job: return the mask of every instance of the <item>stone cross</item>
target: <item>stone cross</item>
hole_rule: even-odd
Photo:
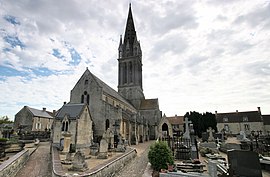
[[[209,133],[208,142],[212,142],[216,140],[215,139],[213,136],[213,132],[214,132],[216,131],[211,128],[213,127],[209,127],[207,131]]]
[[[185,133],[183,134],[183,138],[190,139],[190,132],[189,127],[189,123],[193,123],[191,121],[190,122],[186,116],[184,123],[185,123]]]

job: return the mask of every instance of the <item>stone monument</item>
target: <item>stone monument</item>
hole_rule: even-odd
[[[215,140],[214,135],[213,137],[213,133],[216,131],[211,128],[213,127],[209,127],[207,131],[209,133],[208,142],[214,142]]]
[[[86,162],[85,163],[85,158],[83,154],[79,151],[77,151],[72,162],[72,167],[68,170],[73,171],[78,171],[82,172],[88,170],[88,166]]]
[[[63,132],[62,134],[64,137],[63,149],[62,153],[68,153],[70,150],[71,138],[72,134],[69,132]]]
[[[185,123],[185,133],[183,134],[183,138],[188,139],[190,139],[190,132],[189,127],[189,123],[193,123],[191,121],[190,122],[186,116],[184,123]]]
[[[108,143],[103,137],[100,142],[99,152],[97,158],[100,159],[107,159],[108,157]]]

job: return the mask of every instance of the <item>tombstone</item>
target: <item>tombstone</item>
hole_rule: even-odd
[[[67,153],[66,155],[66,159],[65,160],[61,160],[61,163],[67,165],[71,165],[72,164],[72,160],[71,153]]]
[[[202,135],[202,142],[204,142],[208,141],[208,138],[209,136],[207,132],[203,132]]]
[[[240,131],[241,139],[239,140],[244,141],[250,141],[248,140],[250,139],[246,138],[246,134],[245,131]]]
[[[214,135],[213,137],[213,133],[216,131],[211,128],[213,127],[209,127],[207,131],[209,133],[208,142],[214,142],[215,140]]]
[[[87,170],[88,169],[88,165],[85,161],[85,158],[83,154],[79,151],[75,153],[74,158],[72,162],[72,167],[68,170],[74,171],[78,171],[82,172]]]
[[[188,139],[190,139],[190,132],[189,127],[189,123],[193,123],[191,121],[190,122],[186,116],[184,123],[185,123],[185,133],[183,134],[183,138]]]
[[[255,177],[262,177],[262,173],[259,158],[258,153],[250,151],[232,150],[230,151],[228,151],[228,155],[229,171],[229,175],[232,176],[236,176]]]
[[[97,143],[95,143],[91,145],[90,148],[90,155],[97,156],[98,154],[99,148],[99,144]]]
[[[197,147],[196,143],[197,143],[195,135],[195,130],[194,132],[193,124],[190,124],[191,139],[191,159],[197,159],[199,158],[198,153]]]
[[[108,142],[104,139],[102,138],[100,142],[99,152],[97,158],[100,159],[107,159],[108,157]]]
[[[1,129],[0,132],[0,138],[3,138],[3,135]]]
[[[214,161],[210,160],[209,159],[208,166],[208,171],[210,176],[213,177],[217,177],[217,165]]]
[[[113,148],[114,146],[114,135],[112,131],[111,131],[109,127],[103,134],[102,138],[106,140],[108,143],[109,148]]]
[[[71,138],[72,134],[68,132],[63,132],[62,135],[64,136],[64,140],[63,149],[62,153],[68,153],[70,150]]]
[[[120,134],[118,137],[120,137],[119,142],[116,149],[116,152],[125,152],[126,148],[125,146],[122,138]]]

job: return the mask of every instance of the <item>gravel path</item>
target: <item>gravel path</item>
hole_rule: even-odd
[[[148,154],[151,143],[153,143],[153,141],[148,142],[144,143],[134,146],[137,150],[137,156],[123,168],[120,172],[116,173],[114,177],[142,177],[142,176],[144,173],[148,163]]]
[[[16,177],[51,177],[51,155],[49,151],[50,151],[50,143],[48,142],[41,142],[35,152],[31,155],[29,159],[24,166],[16,175]]]

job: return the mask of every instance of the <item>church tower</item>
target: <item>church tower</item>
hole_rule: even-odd
[[[118,50],[119,51],[118,62],[118,91],[121,95],[132,103],[135,108],[139,108],[142,99],[145,99],[143,92],[142,83],[142,54],[140,44],[137,39],[131,8],[131,3],[129,9],[125,32],[124,39],[122,39],[122,34],[120,37],[120,42]]]

